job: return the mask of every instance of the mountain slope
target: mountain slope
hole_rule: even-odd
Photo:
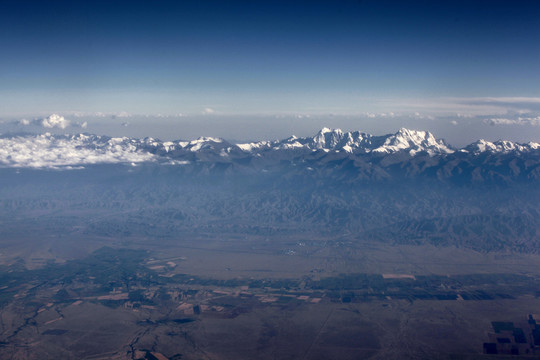
[[[330,167],[348,171],[353,178],[377,180],[401,177],[428,176],[459,181],[511,181],[515,179],[538,179],[538,165],[540,157],[540,143],[519,144],[508,141],[489,142],[480,140],[462,149],[455,150],[443,140],[437,139],[430,132],[402,129],[394,134],[375,136],[357,131],[351,132],[324,128],[312,137],[299,138],[294,136],[283,140],[238,144],[234,144],[222,139],[204,137],[190,141],[170,141],[164,142],[154,139],[115,138],[93,135],[70,135],[4,136],[0,138],[0,166],[23,168],[68,168],[101,164],[134,164],[153,163],[184,166],[191,165],[196,169],[208,171],[218,168],[242,172],[280,170],[289,165],[291,171],[311,171],[328,172]]]
[[[64,234],[80,237],[167,239],[171,241],[194,234],[223,237],[256,237],[289,236],[295,238],[324,238],[328,246],[354,246],[359,240],[416,245],[457,246],[483,251],[504,250],[540,253],[540,146],[534,143],[524,144],[479,141],[462,149],[454,149],[428,132],[401,129],[395,134],[376,136],[358,132],[323,129],[316,136],[245,144],[235,144],[217,138],[200,138],[196,140],[164,142],[154,139],[113,138],[93,135],[71,135],[5,136],[0,138],[0,236],[7,238]]]

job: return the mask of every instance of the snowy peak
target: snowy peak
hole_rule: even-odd
[[[376,136],[358,131],[350,132],[344,132],[340,129],[335,129],[323,128],[314,137],[300,138],[293,137],[276,143],[274,148],[281,149],[290,149],[301,148],[311,150],[341,151],[358,154],[364,154],[372,152],[389,154],[399,152],[408,152],[412,155],[424,151],[431,155],[452,153],[454,150],[449,147],[443,140],[436,139],[431,133],[423,131],[410,130],[402,128],[397,133],[383,136]],[[247,148],[243,143],[242,148]]]
[[[385,153],[390,153],[402,151],[407,151],[412,155],[422,151],[426,152],[431,156],[439,154],[447,154],[455,152],[442,140],[438,140],[430,132],[405,129],[406,128],[401,128],[397,133],[387,136],[383,144],[373,150],[374,152]]]
[[[208,137],[200,137],[197,139],[189,142],[185,147],[187,149],[194,152],[202,150],[212,150],[224,148],[223,147],[224,144],[228,145],[229,144],[220,138]]]
[[[393,134],[377,136],[357,131],[345,132],[339,129],[324,128],[312,137],[300,137],[292,136],[284,140],[264,141],[241,144],[232,144],[220,138],[204,137],[189,141],[161,141],[150,137],[142,139],[123,137],[110,137],[85,134],[73,135],[52,135],[48,133],[38,135],[0,136],[0,167],[65,168],[107,163],[120,163],[133,164],[149,162],[183,164],[195,162],[235,162],[248,165],[254,159],[269,161],[290,159],[304,157],[311,153],[326,152],[340,152],[357,156],[369,156],[382,157],[393,154],[404,154],[403,162],[420,154],[426,154],[432,157],[449,155],[456,152],[441,139],[436,139],[431,132],[403,129]],[[540,144],[533,142],[522,144],[501,140],[494,142],[480,140],[458,151],[460,155],[473,156],[482,154],[531,153],[540,154]]]
[[[142,145],[153,152],[168,153],[178,151],[186,151],[197,152],[206,150],[211,151],[216,150],[220,150],[225,147],[233,146],[226,141],[220,138],[208,137],[199,137],[198,139],[189,141],[182,141],[178,140],[174,141],[164,142],[150,138],[145,138]]]
[[[318,132],[311,140],[311,144],[310,144],[313,148],[322,149],[335,149],[342,140],[344,135],[341,129],[332,130],[325,127]]]
[[[463,151],[475,154],[488,153],[508,153],[512,152],[521,153],[529,152],[540,149],[540,143],[530,142],[525,144],[521,144],[510,141],[500,140],[493,142],[488,141],[481,139],[464,148]]]

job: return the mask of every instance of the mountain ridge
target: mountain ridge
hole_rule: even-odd
[[[129,234],[159,238],[176,238],[178,234],[199,233],[265,236],[284,234],[321,234],[340,241],[372,240],[393,244],[425,244],[466,247],[482,251],[508,249],[525,252],[538,252],[540,248],[540,186],[540,148],[534,144],[478,141],[468,148],[454,149],[429,133],[403,129],[393,134],[379,137],[363,133],[323,129],[315,136],[254,143],[249,147],[235,144],[219,138],[201,138],[190,141],[163,142],[155,139],[117,138],[93,135],[54,135],[50,134],[0,137],[1,181],[0,213],[7,219],[19,217],[32,225],[39,219],[41,225],[72,231],[74,218],[85,235],[123,237]],[[88,223],[87,212],[94,219]]]
[[[103,163],[122,163],[133,164],[156,161],[185,164],[185,161],[223,161],[245,157],[273,157],[275,152],[288,153],[289,157],[303,156],[311,152],[344,153],[357,156],[368,155],[379,157],[400,155],[406,160],[423,154],[432,157],[442,157],[453,154],[462,153],[471,156],[505,154],[526,154],[540,151],[540,143],[530,142],[525,144],[504,140],[492,142],[481,139],[460,149],[456,149],[442,139],[438,139],[430,132],[401,128],[396,133],[377,136],[358,131],[344,132],[340,129],[330,129],[325,127],[313,136],[303,137],[292,136],[281,140],[269,140],[247,143],[233,143],[221,138],[203,137],[193,140],[162,141],[149,137],[142,139],[126,137],[113,137],[89,134],[65,135],[55,135],[48,133],[37,135],[3,135],[0,139],[0,166],[5,167],[57,168],[71,166],[82,166]]]

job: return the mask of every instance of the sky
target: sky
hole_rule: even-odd
[[[239,139],[262,139],[311,134],[324,125],[379,134],[397,131],[402,126],[430,130],[454,143],[466,142],[474,138],[506,138],[517,141],[540,140],[540,2],[523,0],[378,1],[278,1],[166,1],[154,0],[110,1],[0,0],[0,132],[29,130],[36,120],[56,113],[69,120],[70,126],[54,128],[59,131],[84,131],[117,135],[187,138],[205,135]]]

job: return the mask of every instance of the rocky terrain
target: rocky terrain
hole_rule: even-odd
[[[111,138],[93,135],[46,135],[4,136],[0,141],[1,187],[0,208],[4,219],[9,219],[2,232],[17,231],[17,221],[44,224],[60,229],[76,227],[86,234],[120,237],[137,235],[155,237],[170,237],[182,233],[203,233],[269,236],[280,234],[314,233],[350,242],[357,240],[374,240],[392,244],[428,244],[465,247],[483,251],[507,249],[523,252],[538,252],[540,228],[539,215],[540,145],[536,143],[518,144],[507,141],[489,142],[482,140],[458,150],[428,132],[403,129],[392,135],[374,136],[359,132],[345,132],[325,128],[312,137],[242,144],[233,144],[221,139],[206,138],[190,141],[163,142],[153,139]]]

